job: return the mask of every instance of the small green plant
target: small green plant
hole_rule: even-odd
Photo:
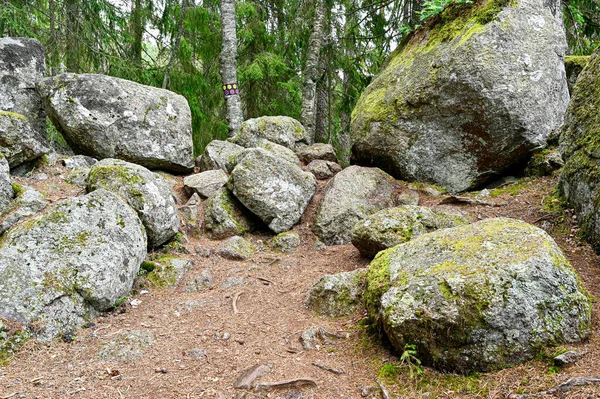
[[[416,377],[417,375],[421,375],[423,372],[420,359],[418,359],[417,355],[416,346],[413,344],[406,344],[403,352],[400,358],[400,365],[406,365],[409,370],[409,375],[411,379]]]
[[[182,242],[184,240],[185,236],[181,233],[177,233],[173,239],[163,247],[163,252],[166,253],[180,253],[184,254],[189,252],[187,250],[185,247]]]
[[[421,10],[419,13],[420,21],[423,22],[434,16],[439,14],[449,5],[454,3],[459,6],[463,6],[468,4],[472,4],[474,0],[430,0],[424,2]]]
[[[392,363],[385,363],[381,368],[379,372],[378,378],[390,384],[394,384],[396,382],[401,371],[401,368]]]
[[[128,296],[123,296],[118,299],[113,305],[112,308],[115,309],[119,307],[129,300],[131,297],[131,295],[126,295]]]

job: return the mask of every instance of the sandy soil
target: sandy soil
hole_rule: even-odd
[[[271,252],[265,245],[273,235],[265,231],[250,235],[249,239],[258,247],[266,247],[248,261],[228,261],[215,254],[220,242],[190,235],[185,246],[191,253],[183,256],[193,260],[194,267],[178,287],[171,290],[154,288],[142,276],[135,285],[135,293],[126,304],[96,320],[93,325],[77,331],[75,341],[68,343],[58,340],[48,343],[28,342],[9,364],[0,368],[0,398],[356,398],[360,398],[363,387],[374,386],[379,378],[394,397],[411,398],[503,398],[513,393],[530,393],[548,389],[574,376],[600,376],[600,334],[599,303],[594,303],[593,334],[587,342],[570,347],[585,354],[575,365],[559,369],[552,367],[548,357],[544,356],[514,368],[491,373],[466,376],[443,374],[424,368],[423,373],[412,378],[406,365],[400,366],[399,354],[392,351],[365,327],[365,314],[361,309],[351,316],[332,319],[318,316],[304,307],[303,302],[311,285],[323,275],[367,266],[368,262],[351,244],[317,251],[310,225],[325,184],[321,183],[317,194],[299,225],[293,229],[302,237],[302,246],[290,255]],[[541,204],[551,193],[557,178],[525,179],[517,194],[509,191],[488,201],[508,202],[500,207],[461,205],[462,210],[479,219],[497,216],[516,217],[545,228],[551,233],[581,276],[585,285],[593,295],[600,298],[600,278],[599,259],[590,248],[577,240],[574,221],[568,212],[557,215],[547,214]],[[97,358],[100,348],[123,333],[136,330],[150,331],[154,341],[140,359],[129,362],[107,361]],[[236,390],[232,384],[244,370],[257,364],[270,364],[272,371],[259,380],[265,382],[302,378],[314,379],[318,387],[296,388],[267,392]],[[62,182],[68,170],[59,166],[40,168],[51,177],[47,180],[15,179],[20,183],[32,185],[55,200],[82,193],[81,189]],[[300,332],[313,327],[322,327],[331,332],[349,333],[348,339],[336,339],[313,350],[303,350],[299,340]],[[213,288],[195,293],[184,293],[185,281],[206,268],[210,268],[215,279]],[[600,398],[600,385],[577,388],[562,396],[572,398]],[[386,363],[396,364],[399,375],[387,378],[380,372]],[[243,284],[225,288],[221,285],[230,277],[244,277]],[[421,194],[421,205],[434,205],[444,199]],[[211,249],[211,257],[200,257],[193,249],[198,245]],[[196,359],[186,352],[194,347],[206,350],[206,356]],[[314,363],[344,372],[337,374],[314,365]],[[238,313],[234,313],[232,302],[236,297]],[[130,304],[131,300],[142,301],[135,308]],[[367,397],[381,397],[378,391]]]

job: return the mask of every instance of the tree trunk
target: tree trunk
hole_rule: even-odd
[[[133,63],[138,66],[142,64],[143,37],[144,27],[142,15],[142,0],[134,0],[132,6],[132,10],[130,26],[131,35],[133,40],[131,48],[131,54],[130,56]]]
[[[174,43],[169,62],[165,74],[162,86],[163,90],[167,88],[168,82],[173,65],[177,54],[179,50],[180,41],[183,33],[183,24],[187,7],[187,0],[182,0],[181,5],[181,12],[180,17],[178,23],[178,27],[177,36]]]
[[[80,32],[79,23],[79,7],[78,0],[66,0],[65,4],[67,13],[66,20],[67,18],[65,41],[66,39],[66,65],[67,71],[71,72],[78,73],[80,69],[80,43],[79,30]]]
[[[316,103],[316,84],[318,77],[319,56],[322,45],[324,28],[324,18],[325,14],[323,0],[315,0],[315,14],[313,28],[309,40],[309,44],[307,58],[304,73],[304,78],[302,99],[301,122],[306,130],[309,142],[313,144],[315,135]]]
[[[239,86],[237,82],[237,44],[235,7],[234,0],[221,0],[222,40],[222,51],[220,56],[221,66],[221,75],[227,110],[226,116],[229,126],[229,137],[234,136],[237,132],[243,121],[243,116],[239,91]]]

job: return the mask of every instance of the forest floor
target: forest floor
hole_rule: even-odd
[[[229,261],[215,254],[220,242],[190,235],[185,246],[191,254],[181,255],[192,260],[194,267],[175,290],[155,288],[143,276],[137,280],[133,296],[114,311],[97,318],[92,326],[77,331],[75,339],[70,344],[58,339],[49,343],[30,341],[0,371],[0,398],[323,398],[361,399],[363,388],[376,386],[378,380],[388,389],[391,398],[505,398],[516,393],[535,393],[549,389],[575,376],[600,376],[600,303],[594,302],[593,333],[587,342],[553,349],[524,364],[501,371],[468,375],[442,374],[425,367],[419,374],[415,362],[401,364],[400,357],[368,330],[364,311],[359,310],[351,316],[336,318],[321,317],[304,307],[303,302],[312,284],[324,275],[366,267],[369,262],[351,245],[329,247],[318,251],[310,227],[325,184],[319,183],[319,190],[300,223],[293,230],[300,235],[303,244],[292,254],[273,253],[264,245],[274,235],[264,232],[247,236],[257,248],[266,247],[247,261]],[[596,298],[600,298],[600,262],[589,246],[579,242],[572,214],[561,209],[553,195],[557,177],[525,178],[493,192],[485,201],[506,202],[504,206],[459,205],[461,209],[477,219],[500,216],[518,218],[544,228],[551,234],[580,275],[585,286]],[[141,358],[128,362],[101,360],[98,356],[100,349],[124,333],[141,330],[152,333],[153,341]],[[269,364],[272,371],[258,381],[269,382],[308,377],[316,382],[316,387],[293,388],[269,392],[235,390],[232,384],[243,371],[258,364]],[[82,193],[80,189],[62,182],[67,170],[59,166],[40,170],[50,175],[48,180],[15,179],[47,194],[54,200]],[[313,327],[321,327],[333,333],[348,333],[348,337],[335,339],[312,350],[304,350],[298,338],[302,332]],[[186,279],[209,267],[214,277],[214,288],[194,293],[184,293]],[[574,364],[560,369],[551,364],[552,353],[571,348],[585,355]],[[600,398],[600,385],[588,385],[560,395],[571,398]],[[435,205],[447,196],[433,197],[421,193],[421,205]],[[212,251],[211,257],[202,257],[193,250],[199,245]],[[206,350],[206,356],[195,358],[188,351],[195,348]],[[243,277],[243,284],[224,284],[230,277]],[[381,398],[381,392],[373,390],[368,398]],[[344,373],[340,374],[318,367],[315,363]]]

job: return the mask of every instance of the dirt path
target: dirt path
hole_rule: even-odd
[[[333,247],[318,252],[308,223],[319,199],[317,194],[302,222],[293,229],[302,237],[302,246],[291,254],[281,254],[265,249],[247,261],[228,261],[215,254],[219,241],[190,237],[186,247],[194,266],[187,279],[210,267],[214,278],[213,289],[193,293],[184,293],[185,280],[174,290],[156,289],[142,278],[136,285],[137,294],[130,298],[141,302],[134,308],[128,303],[118,310],[95,320],[94,325],[78,331],[74,342],[68,343],[57,340],[47,345],[29,341],[7,366],[0,368],[0,398],[344,398],[360,398],[363,387],[374,386],[378,376],[393,394],[406,398],[482,398],[503,398],[509,393],[534,392],[549,388],[573,376],[600,375],[600,326],[598,301],[594,306],[593,335],[589,341],[574,347],[586,355],[577,363],[562,370],[552,368],[546,357],[504,371],[470,376],[444,375],[428,369],[411,379],[408,367],[400,366],[399,356],[382,346],[375,336],[366,332],[363,311],[357,311],[354,315],[333,319],[316,316],[302,305],[310,286],[324,274],[353,270],[369,264],[352,245]],[[544,178],[526,181],[516,196],[508,192],[490,200],[508,201],[508,206],[492,207],[467,205],[460,208],[477,218],[500,216],[515,217],[548,228],[574,266],[593,295],[600,298],[600,263],[589,247],[578,243],[571,230],[571,221],[561,216],[550,216],[541,209],[542,200],[550,194],[557,179]],[[318,387],[284,389],[273,392],[253,392],[233,389],[233,383],[242,371],[257,364],[269,364],[272,371],[260,379],[269,382],[303,377],[313,379]],[[128,362],[100,360],[98,354],[103,346],[130,330],[151,332],[153,341],[141,358]],[[322,327],[331,332],[350,333],[349,338],[322,345],[313,350],[303,350],[299,340],[300,332],[313,327]],[[56,197],[74,194],[77,190],[60,184],[60,175],[32,184]],[[600,385],[577,388],[569,394],[568,398],[600,398]],[[250,235],[250,240],[259,248],[272,236],[265,233]],[[212,255],[207,258],[196,254],[194,249],[197,245],[211,249]],[[422,195],[422,204],[436,204],[440,199]],[[243,277],[243,283],[226,287],[230,277]],[[196,358],[189,353],[191,349],[204,350],[207,355]],[[314,363],[344,372],[339,374],[317,367]],[[238,313],[234,313],[232,304],[235,296]],[[367,397],[380,397],[379,391]]]

